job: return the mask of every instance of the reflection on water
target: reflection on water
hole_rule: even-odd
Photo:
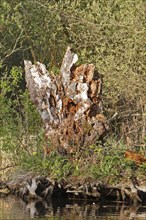
[[[12,197],[7,197],[3,199],[0,199],[0,219],[8,220],[17,219],[29,219],[33,218],[43,220],[43,219],[56,220],[113,220],[146,220],[146,206],[127,206],[124,204],[110,204],[106,203],[102,204],[100,203],[96,204],[91,202],[92,203],[78,202],[73,202],[57,201],[55,200],[51,202],[46,202],[38,201],[36,202],[32,201],[27,204],[21,200],[11,196]]]

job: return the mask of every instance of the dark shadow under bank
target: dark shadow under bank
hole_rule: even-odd
[[[49,202],[54,200],[57,201],[79,201],[90,202],[88,201],[95,202],[106,202],[104,201],[116,202],[126,204],[131,204],[138,205],[136,204],[145,205],[146,203],[146,182],[142,183],[144,184],[139,186],[135,179],[131,179],[124,183],[119,184],[116,186],[105,185],[98,182],[90,178],[82,180],[71,180],[58,182],[47,177],[37,176],[33,175],[30,173],[20,175],[16,178],[10,181],[5,182],[0,182],[0,196],[3,197],[9,194],[12,194],[26,202],[34,201],[39,202]]]

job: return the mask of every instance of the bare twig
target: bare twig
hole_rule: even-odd
[[[5,167],[1,168],[0,167],[0,171],[2,171],[6,169],[7,169],[18,166],[19,165],[15,164],[13,165],[9,165]]]
[[[16,40],[12,50],[9,54],[6,55],[4,59],[8,58],[10,56],[14,53],[22,49],[22,47],[17,48],[18,43],[22,35],[23,31],[22,29]]]

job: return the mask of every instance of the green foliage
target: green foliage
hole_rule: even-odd
[[[81,64],[83,62],[87,63],[91,62],[95,64],[98,71],[103,75],[104,83],[103,95],[104,105],[104,111],[109,119],[116,111],[119,117],[112,123],[112,129],[118,137],[125,138],[125,141],[130,138],[134,143],[143,141],[144,136],[142,132],[144,123],[143,114],[145,114],[146,96],[146,91],[145,82],[146,78],[145,65],[145,49],[144,45],[145,33],[145,9],[143,0],[131,1],[117,0],[101,1],[97,0],[91,1],[87,0],[69,1],[50,1],[42,0],[38,2],[33,0],[17,1],[19,0],[10,1],[2,0],[0,17],[1,27],[1,43],[0,62],[3,69],[10,69],[15,65],[23,65],[23,59],[29,59],[45,63],[49,69],[58,73],[58,67],[60,67],[65,50],[69,43],[79,55]],[[134,117],[139,114],[136,118]]]
[[[11,126],[15,126],[20,127],[19,130],[22,129],[21,132],[31,131],[33,125],[34,130],[38,128],[38,124],[40,124],[40,119],[37,112],[35,107],[32,104],[29,97],[28,93],[24,88],[22,80],[22,68],[18,67],[13,67],[10,72],[1,77],[0,90],[1,90],[0,99],[0,103],[1,107],[0,111],[2,127],[1,125],[1,132],[2,132],[9,127],[11,131],[16,130],[11,128]]]
[[[0,129],[0,150],[9,154],[16,155],[13,157],[11,162],[15,162],[16,164],[20,157],[20,156],[23,151],[31,151],[32,145],[36,145],[38,141],[38,137],[41,133],[41,129],[39,125],[41,125],[41,121],[38,113],[35,108],[32,104],[29,98],[28,92],[24,90],[22,83],[22,79],[23,75],[22,68],[14,66],[11,70],[10,73],[6,73],[5,75],[1,77],[0,88],[1,91],[0,96],[0,120],[1,124]]]
[[[64,175],[66,176],[72,168],[66,160],[55,155],[51,155],[49,160],[42,161],[41,147],[44,144],[43,131],[40,118],[35,108],[30,101],[28,92],[26,91],[23,71],[24,67],[23,63],[24,59],[29,59],[34,62],[39,61],[45,63],[50,72],[58,74],[62,59],[67,46],[70,45],[79,56],[79,62],[84,63],[93,63],[98,71],[102,74],[103,80],[103,99],[104,111],[109,119],[116,111],[119,115],[112,123],[112,131],[119,140],[124,139],[127,143],[130,139],[130,144],[143,144],[145,135],[146,94],[145,50],[144,46],[145,32],[145,9],[143,0],[139,0],[135,1],[131,0],[123,1],[125,0],[91,0],[64,1],[28,0],[21,1],[15,0],[1,0],[0,17],[0,33],[1,37],[0,44],[0,124],[0,138],[1,150],[16,155],[13,159],[17,162],[23,160],[23,167],[39,170],[43,168],[47,172],[60,178]],[[118,175],[118,169],[131,169],[131,165],[124,158],[122,153],[125,148],[123,144],[120,147],[115,144],[107,144],[105,149],[98,146],[90,146],[88,150],[81,154],[77,152],[75,156],[76,160],[73,161],[73,172],[78,175],[89,172],[96,177],[109,176],[109,174]],[[91,163],[88,159],[92,152],[95,158],[96,164]],[[145,171],[145,165],[143,164],[140,169]],[[62,166],[61,174],[57,167]],[[38,151],[36,155],[32,155],[34,151]],[[82,170],[85,164],[85,172]],[[27,158],[25,162],[23,155]]]
[[[50,155],[45,158],[44,159],[43,152],[39,153],[35,153],[31,155],[27,155],[25,154],[22,156],[21,165],[22,168],[27,170],[29,171],[33,171],[40,174],[49,176],[52,178],[59,180],[65,179],[66,177],[72,173],[73,169],[73,167],[71,163],[67,158],[63,157],[57,153],[56,152],[52,152]]]
[[[92,163],[90,163],[89,169],[89,173],[91,173],[95,179],[102,179],[104,182],[104,179],[110,181],[108,182],[115,180],[118,176],[119,180],[127,168],[126,166],[126,162],[124,157],[124,153],[125,149],[126,146],[121,143],[116,142],[115,143],[113,138],[112,143],[108,142],[107,143],[105,147],[102,147],[98,148],[98,146],[91,146],[94,151],[94,160],[95,160],[94,164]]]
[[[133,161],[126,158],[125,157],[125,151],[127,150],[127,146],[123,144],[123,142],[122,141],[118,141],[112,137],[112,138],[108,139],[104,147],[99,143],[96,145],[92,145],[90,146],[82,152],[82,156],[78,155],[74,161],[73,162],[74,166],[73,175],[78,176],[82,178],[89,177],[102,181],[104,183],[116,184],[120,182],[121,180],[126,179],[132,176],[133,174],[139,176],[141,178],[145,176],[146,166],[145,168],[145,163],[138,165]],[[143,156],[144,152],[145,154],[145,151],[140,149],[139,150]]]
[[[146,163],[142,163],[144,164],[141,164],[140,168],[144,175],[145,175],[146,171]]]

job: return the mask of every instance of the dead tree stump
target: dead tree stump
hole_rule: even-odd
[[[77,54],[72,53],[70,48],[68,47],[63,60],[59,76],[53,75],[48,73],[46,69],[45,65],[38,62],[36,64],[32,65],[31,61],[24,61],[25,67],[25,77],[32,102],[36,105],[44,124],[45,130],[45,135],[51,142],[55,149],[59,150],[63,150],[67,153],[72,152],[78,147],[84,147],[95,143],[100,138],[102,138],[106,131],[106,119],[102,113],[102,84],[99,73],[95,71],[95,66],[92,64],[84,64],[79,66],[75,66],[76,61],[77,63],[78,58]]]

